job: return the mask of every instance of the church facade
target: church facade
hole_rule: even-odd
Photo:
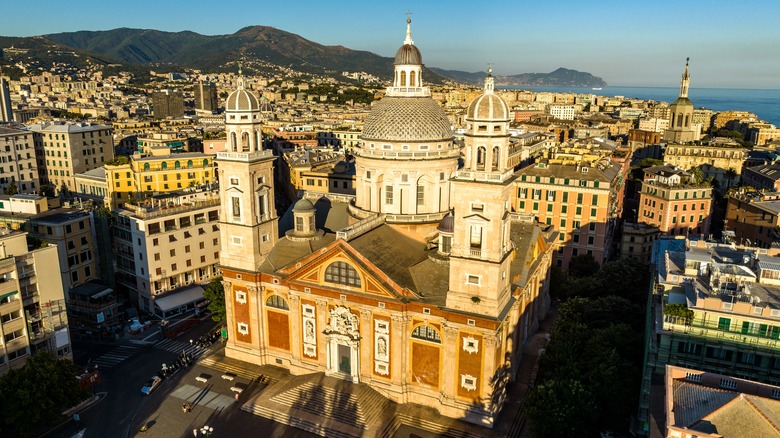
[[[514,379],[522,357],[522,344],[533,334],[549,308],[549,274],[556,231],[511,210],[513,170],[508,164],[510,112],[505,102],[493,92],[493,78],[488,76],[483,94],[472,103],[467,112],[468,133],[463,151],[455,144],[447,117],[422,82],[422,57],[412,38],[409,19],[405,40],[396,55],[394,83],[368,116],[359,146],[355,150],[357,177],[356,198],[347,202],[324,197],[302,198],[280,219],[274,210],[273,155],[258,141],[262,119],[257,99],[244,89],[243,80],[228,98],[226,112],[228,151],[219,153],[221,258],[229,334],[225,355],[255,364],[282,366],[294,374],[320,373],[369,386],[397,403],[417,403],[438,409],[440,413],[491,427],[504,403],[507,384]]]

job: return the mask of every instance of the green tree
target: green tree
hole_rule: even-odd
[[[18,189],[16,185],[15,181],[11,181],[6,187],[4,190],[4,194],[7,195],[14,195],[18,193]]]
[[[737,175],[736,169],[730,168],[725,171],[725,176],[727,180],[727,184],[726,187],[727,189],[731,187],[731,182]]]
[[[33,426],[53,424],[62,418],[62,412],[84,400],[88,396],[80,387],[76,378],[77,370],[73,363],[67,360],[60,360],[48,353],[39,353],[29,358],[21,369],[13,369],[0,379],[0,410],[3,414],[0,418],[0,436],[27,436]]]
[[[525,402],[523,414],[529,421],[534,436],[541,437],[557,437],[590,436],[595,432],[594,421],[594,416],[596,409],[592,401],[592,396],[580,381],[572,379],[563,379],[559,380],[549,380],[531,390]]]
[[[225,297],[224,288],[222,282],[222,276],[212,279],[204,291],[204,297],[210,301],[208,308],[212,314],[212,319],[215,321],[224,321],[226,318]]]

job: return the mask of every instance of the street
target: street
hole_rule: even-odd
[[[140,391],[145,382],[159,371],[162,363],[172,363],[183,349],[190,350],[189,339],[197,339],[202,335],[216,330],[219,324],[207,318],[174,339],[167,339],[159,335],[149,337],[154,331],[160,332],[156,325],[146,331],[144,343],[136,343],[129,341],[114,345],[78,345],[74,354],[80,365],[97,365],[102,381],[93,388],[96,393],[105,393],[105,397],[95,404],[79,413],[79,428],[86,428],[83,438],[100,438],[112,436],[127,436],[129,427],[135,415],[149,398],[142,396]],[[57,437],[72,437],[78,430],[74,422],[69,423],[45,435],[46,438]],[[166,379],[151,396],[170,390],[170,379]],[[221,342],[217,341],[211,348],[216,350],[222,346]]]

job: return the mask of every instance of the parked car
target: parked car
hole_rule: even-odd
[[[162,383],[162,379],[158,376],[153,376],[141,389],[141,395],[149,395]]]

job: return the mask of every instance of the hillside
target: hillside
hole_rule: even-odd
[[[297,35],[268,26],[249,26],[229,35],[207,36],[188,31],[178,32],[123,28],[106,31],[84,31],[43,35],[47,39],[68,46],[133,63],[169,63],[206,70],[215,70],[241,59],[249,61],[253,60],[289,68],[298,71],[317,74],[339,74],[344,71],[363,71],[387,79],[392,76],[392,59],[364,51],[356,51],[340,46],[325,46],[305,39]],[[440,82],[439,76],[432,73],[426,77],[435,82]]]
[[[591,75],[593,74],[563,68],[559,68],[551,73],[525,73],[507,76],[496,76],[495,80],[497,86],[545,86],[568,87],[602,87],[608,85],[602,78]],[[477,72],[473,73],[454,70],[446,70],[433,68],[432,70],[444,77],[460,82],[477,85],[482,84],[487,73],[483,72]]]

